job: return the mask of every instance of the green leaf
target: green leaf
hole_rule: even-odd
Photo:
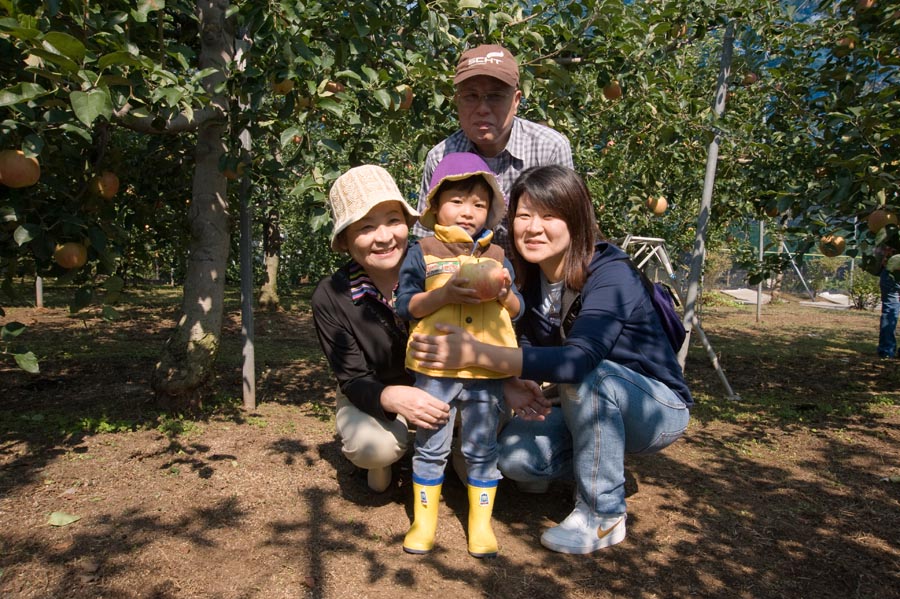
[[[333,114],[339,118],[343,116],[343,107],[336,101],[330,98],[321,98],[318,103],[319,107]]]
[[[48,520],[48,524],[55,526],[66,526],[75,522],[81,519],[81,516],[74,515],[63,512],[52,512]]]
[[[361,69],[366,79],[369,83],[376,83],[379,79],[378,74],[375,70],[370,67],[363,65]]]
[[[0,90],[0,107],[9,106],[32,100],[39,97],[50,93],[40,85],[33,83],[23,82],[2,90]]]
[[[66,132],[71,133],[77,135],[83,139],[88,142],[92,142],[92,137],[89,131],[82,128],[69,123],[65,123],[60,126],[60,129]]]
[[[43,37],[43,45],[45,49],[65,56],[74,62],[79,63],[83,62],[86,52],[84,44],[73,36],[59,31],[51,31]]]
[[[103,116],[108,119],[112,117],[113,105],[108,90],[96,89],[87,92],[74,91],[70,95],[70,100],[74,111],[79,120],[87,126],[90,127],[98,116]]]
[[[335,140],[329,139],[320,139],[319,143],[334,152],[339,153],[343,153],[343,146]]]
[[[165,0],[141,0],[138,4],[137,9],[131,11],[132,18],[139,23],[147,23],[148,13],[156,10],[161,10],[165,8]]]
[[[389,109],[391,105],[391,99],[390,95],[388,91],[384,89],[379,89],[374,91],[375,98],[385,109]]]
[[[102,70],[112,65],[120,65],[140,67],[141,63],[139,59],[128,52],[124,51],[116,51],[101,56],[97,63],[100,70]]]
[[[35,134],[29,134],[23,139],[22,148],[27,155],[38,156],[44,148],[44,142],[42,138]]]
[[[65,71],[69,73],[77,72],[79,68],[79,64],[64,55],[54,51],[42,48],[32,48],[30,54],[44,60],[44,61],[58,66]]]
[[[124,287],[124,280],[120,277],[114,276],[107,279],[104,284],[105,289],[110,292],[120,292]]]
[[[17,321],[6,323],[0,330],[0,338],[4,341],[10,341],[22,333],[27,326]]]
[[[482,5],[481,0],[460,0],[458,6],[460,10],[473,9],[479,9]]]
[[[14,354],[14,358],[19,368],[29,373],[34,374],[39,373],[39,366],[37,358],[31,351],[23,354]]]
[[[36,238],[40,233],[40,226],[33,224],[25,224],[17,227],[13,233],[13,237],[17,244],[21,246]]]
[[[280,140],[281,147],[285,147],[293,143],[293,137],[296,135],[301,135],[302,133],[301,129],[297,127],[289,127],[281,133]]]
[[[0,206],[0,222],[5,223],[13,223],[18,221],[19,217],[16,212],[15,208],[11,206]]]
[[[22,27],[17,19],[13,18],[0,19],[0,28],[8,33],[8,34],[21,40],[30,40],[38,37],[41,33],[40,29]]]
[[[102,319],[109,321],[114,321],[122,318],[118,311],[113,308],[113,307],[105,304],[102,308]]]
[[[82,287],[76,291],[72,301],[69,306],[70,313],[76,313],[89,305],[93,298],[93,290],[89,287]]]

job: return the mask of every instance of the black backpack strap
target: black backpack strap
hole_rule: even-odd
[[[563,294],[561,310],[563,317],[561,322],[560,329],[563,340],[567,337],[572,326],[580,311],[582,305],[581,294],[570,290],[566,288]]]

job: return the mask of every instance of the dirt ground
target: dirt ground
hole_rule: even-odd
[[[176,312],[173,307],[129,308],[117,323],[70,317],[64,309],[7,308],[7,319],[26,323],[29,342],[42,350],[42,372],[30,377],[0,360],[0,598],[247,599],[433,596],[522,598],[691,597],[900,598],[900,363],[873,357],[878,315],[785,306],[767,307],[765,325],[754,324],[752,307],[709,309],[703,326],[741,403],[723,399],[723,387],[695,334],[686,374],[699,401],[687,436],[657,456],[627,459],[629,526],[626,542],[588,556],[564,556],[541,548],[540,532],[564,518],[572,507],[572,487],[558,482],[546,495],[525,495],[505,480],[499,488],[494,526],[502,549],[496,560],[476,560],[466,554],[464,488],[450,471],[444,488],[436,550],[429,556],[405,555],[400,546],[411,516],[410,457],[395,465],[393,487],[379,496],[368,492],[364,475],[343,459],[333,432],[333,382],[318,350],[308,312],[257,315],[258,408],[250,413],[240,410],[240,366],[237,358],[221,359],[218,399],[196,419],[157,413],[148,379]],[[239,356],[237,315],[227,325],[226,353]],[[47,524],[57,511],[80,518],[64,527]]]

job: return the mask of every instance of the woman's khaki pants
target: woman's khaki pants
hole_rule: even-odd
[[[394,421],[383,421],[373,417],[354,406],[345,395],[338,389],[336,404],[336,431],[342,442],[342,453],[353,465],[366,470],[382,468],[389,466],[400,459],[405,454],[408,444],[408,425],[404,418],[398,414]]]

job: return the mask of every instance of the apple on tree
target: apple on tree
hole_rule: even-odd
[[[664,214],[667,209],[668,205],[667,199],[663,196],[649,196],[646,202],[646,206],[653,214],[658,216]]]
[[[840,57],[844,57],[848,55],[855,47],[855,42],[852,38],[848,37],[844,37],[839,39],[837,45],[833,51],[836,56]]]
[[[116,194],[119,188],[119,179],[115,173],[109,171],[105,171],[98,175],[92,178],[90,185],[91,191],[94,195],[108,200],[113,198]]]
[[[869,230],[873,233],[877,233],[888,224],[898,225],[898,217],[896,213],[892,211],[882,208],[880,208],[873,211],[867,218],[867,223]]]
[[[0,183],[10,188],[19,188],[28,187],[35,184],[40,179],[40,166],[37,158],[26,156],[22,150],[7,149],[0,152]]]
[[[819,246],[821,253],[827,257],[835,257],[843,253],[846,247],[846,241],[843,236],[829,234],[824,236],[820,239]]]
[[[613,80],[603,87],[602,92],[604,96],[607,100],[615,100],[621,98],[622,94],[623,94],[621,86],[618,81]]]
[[[80,268],[87,262],[87,248],[83,244],[76,242],[66,242],[56,247],[53,255],[54,261],[62,267],[67,269]]]
[[[285,95],[292,91],[294,87],[294,81],[290,79],[284,79],[279,81],[272,80],[271,85],[272,91],[277,95]]]

